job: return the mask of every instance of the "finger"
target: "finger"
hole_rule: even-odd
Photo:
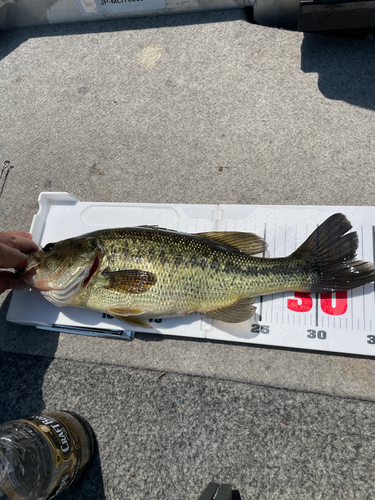
[[[25,232],[11,231],[6,232],[0,232],[0,243],[7,245],[11,247],[19,250],[25,253],[40,249],[39,248],[38,245],[33,241],[30,233]]]
[[[27,258],[25,254],[16,249],[4,244],[0,243],[0,268],[12,268],[20,270],[25,268],[27,263]]]
[[[22,281],[16,277],[13,273],[9,272],[0,272],[0,294],[9,289],[23,289],[26,287]]]
[[[1,235],[8,236],[9,238],[20,237],[24,237],[30,239],[32,239],[32,235],[30,232],[26,231],[18,231],[11,230],[7,231],[4,231],[0,232]]]
[[[32,239],[33,237],[31,233],[26,231],[5,231],[5,233],[9,235],[13,235],[18,236],[16,235],[22,236],[27,238]]]
[[[4,232],[0,232],[0,242],[6,244],[23,252],[27,252],[39,249],[39,246],[32,240],[32,236],[30,232],[16,231],[8,231]]]

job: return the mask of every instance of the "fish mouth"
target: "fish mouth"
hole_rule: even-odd
[[[91,265],[82,270],[80,274],[71,279],[65,287],[57,289],[44,290],[40,290],[33,288],[33,291],[45,297],[53,304],[59,307],[65,306],[70,304],[79,292],[88,286],[88,285],[98,269],[100,264],[100,257],[97,255],[94,259]]]

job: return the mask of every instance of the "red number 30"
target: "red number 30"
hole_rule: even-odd
[[[347,291],[336,292],[336,297],[334,302],[332,293],[325,293],[320,295],[320,305],[323,312],[329,315],[334,315],[336,316],[345,314],[347,310]],[[311,310],[313,306],[313,301],[309,293],[295,292],[295,298],[287,300],[287,308],[295,312],[307,312]]]

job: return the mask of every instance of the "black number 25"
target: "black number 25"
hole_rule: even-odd
[[[256,324],[252,324],[251,327],[251,332],[254,333],[261,333],[266,334],[270,333],[269,326]]]

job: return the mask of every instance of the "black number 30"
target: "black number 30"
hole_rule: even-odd
[[[317,338],[321,340],[325,340],[327,338],[327,334],[326,331],[322,331],[322,330],[317,331],[312,329],[308,330],[307,331],[308,333],[307,337],[313,339]]]

